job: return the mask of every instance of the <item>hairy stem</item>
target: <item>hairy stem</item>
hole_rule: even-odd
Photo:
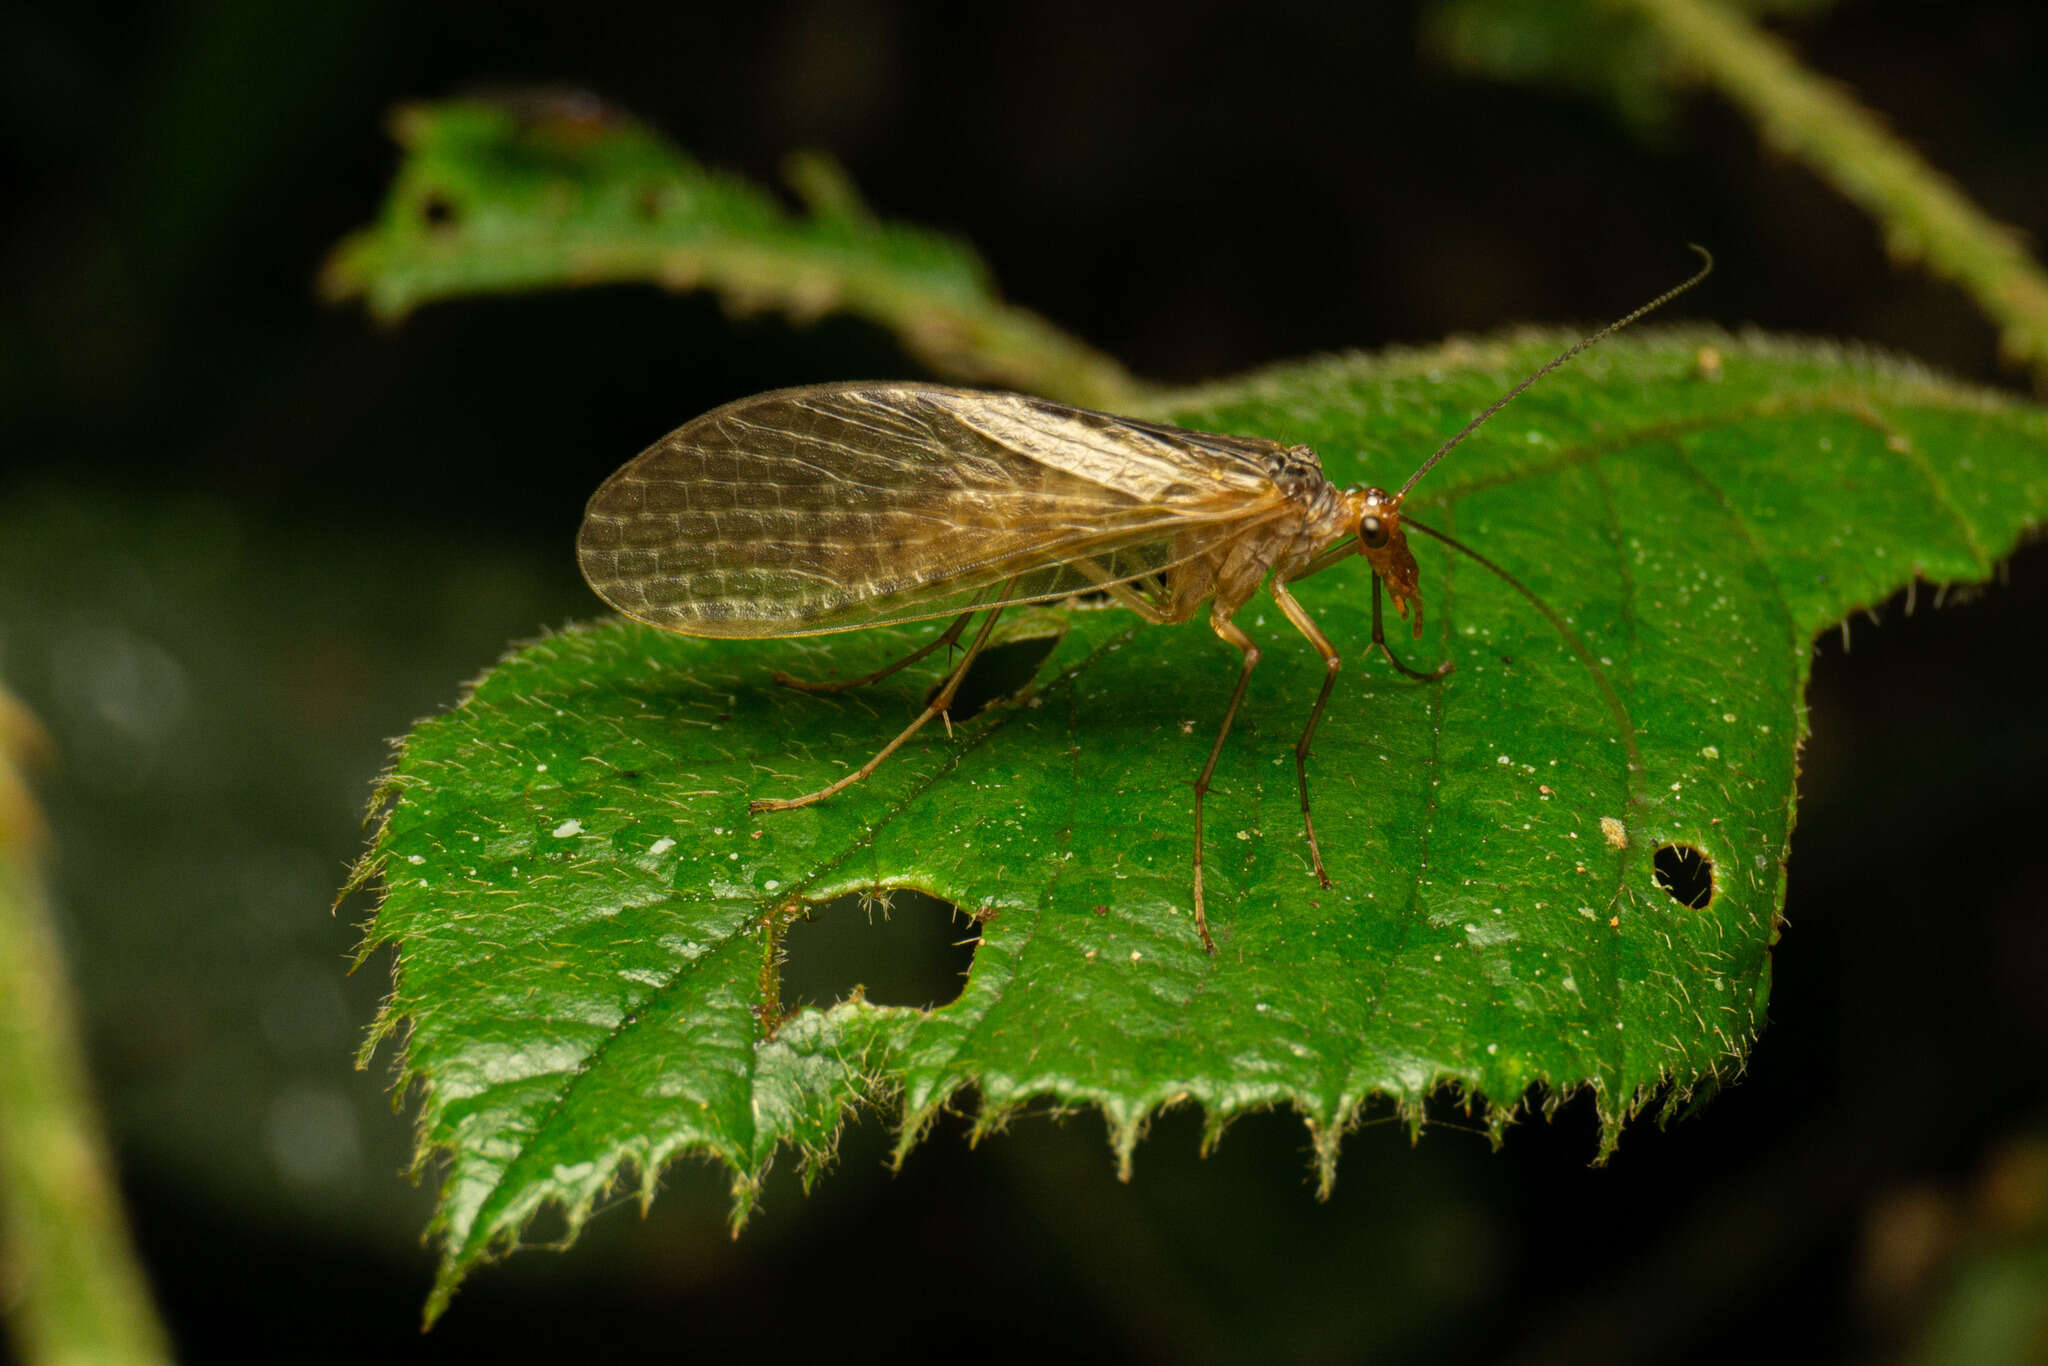
[[[1964,288],[1999,328],[2002,354],[2031,368],[2038,387],[2048,388],[2048,277],[2026,252],[2016,231],[1992,219],[1883,126],[1880,119],[1842,90],[1803,68],[1781,45],[1738,14],[1712,0],[1612,0],[1640,12],[1664,38],[1671,59],[1717,89],[1755,121],[1768,143],[1801,159],[1880,222],[1888,249],[1897,260],[1922,260],[1931,272]]]

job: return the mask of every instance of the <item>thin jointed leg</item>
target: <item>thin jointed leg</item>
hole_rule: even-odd
[[[873,672],[848,680],[804,680],[780,671],[773,673],[773,682],[811,693],[826,693],[843,691],[877,682],[938,649],[956,643],[972,615],[971,611],[956,618],[943,633],[927,644]]]
[[[1213,955],[1217,950],[1206,924],[1203,877],[1203,848],[1204,802],[1216,765],[1236,712],[1245,694],[1250,676],[1261,654],[1248,636],[1227,617],[1212,613],[1211,624],[1217,635],[1242,651],[1244,663],[1207,761],[1195,783],[1193,878],[1194,911],[1198,936],[1205,949]]]
[[[1160,602],[1147,597],[1129,582],[1112,580],[1108,571],[1092,559],[1083,558],[1068,562],[1069,566],[1094,580],[1112,600],[1134,612],[1153,625],[1167,624],[1174,619]]]
[[[755,799],[748,804],[751,813],[799,808],[832,796],[866,777],[934,717],[946,712],[967,671],[983,648],[1001,609],[997,608],[989,611],[959,665],[952,671],[942,689],[916,719],[858,770],[814,792],[791,799]]]
[[[1286,616],[1316,649],[1325,661],[1326,675],[1308,721],[1295,747],[1298,784],[1303,819],[1314,871],[1323,888],[1332,886],[1321,854],[1312,818],[1306,765],[1313,739],[1339,672],[1340,660],[1334,648],[1283,582],[1276,578],[1269,589]]]

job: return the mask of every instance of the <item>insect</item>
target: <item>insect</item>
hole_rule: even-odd
[[[949,627],[924,647],[862,678],[818,684],[776,674],[776,681],[818,692],[868,684],[962,638],[976,614],[982,621],[923,712],[862,766],[813,793],[751,801],[750,812],[784,811],[825,799],[862,780],[950,704],[1003,609],[1095,591],[1155,624],[1184,622],[1206,607],[1210,630],[1241,653],[1237,681],[1195,786],[1192,898],[1197,935],[1213,955],[1203,884],[1203,803],[1261,650],[1232,618],[1262,587],[1326,663],[1324,682],[1294,749],[1304,827],[1315,877],[1331,886],[1314,828],[1307,775],[1311,746],[1340,668],[1339,653],[1290,591],[1290,584],[1358,555],[1372,571],[1372,648],[1409,679],[1441,680],[1452,664],[1417,671],[1395,656],[1382,629],[1382,589],[1422,635],[1419,575],[1404,526],[1466,549],[1401,512],[1406,494],[1448,453],[1529,386],[1585,349],[1698,284],[1712,269],[1711,255],[1696,246],[1702,265],[1689,279],[1570,347],[1506,393],[1432,453],[1397,491],[1332,485],[1311,448],[1260,438],[1202,433],[1021,396],[917,383],[853,383],[780,390],[729,403],[673,431],[610,476],[590,498],[577,541],[581,570],[595,593],[624,615],[664,630],[704,637],[794,637],[951,616]]]

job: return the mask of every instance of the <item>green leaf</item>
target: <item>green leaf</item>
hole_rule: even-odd
[[[933,674],[919,666],[863,691],[823,697],[774,686],[771,673],[862,672],[930,637],[937,624],[798,641],[698,641],[608,620],[522,647],[407,739],[380,797],[385,817],[361,871],[387,889],[364,948],[396,946],[396,989],[376,1037],[406,1026],[401,1073],[420,1095],[420,1156],[448,1161],[434,1228],[444,1252],[430,1313],[551,1201],[575,1231],[600,1196],[623,1181],[650,1198],[665,1162],[706,1153],[730,1167],[741,1220],[771,1159],[789,1146],[815,1174],[852,1106],[901,1103],[904,1150],[941,1108],[978,1092],[978,1132],[1036,1100],[1101,1107],[1125,1169],[1148,1117],[1165,1105],[1199,1103],[1214,1136],[1238,1112],[1285,1105],[1303,1116],[1326,1189],[1345,1133],[1377,1097],[1419,1128],[1425,1099],[1448,1087],[1493,1124],[1590,1089],[1611,1147],[1626,1117],[1732,1077],[1762,1022],[1791,825],[1812,636],[1913,582],[1982,580],[2048,506],[2048,418],[1906,366],[1812,344],[1676,330],[1618,340],[1536,387],[1430,474],[1408,509],[1506,567],[1569,624],[1569,638],[1493,573],[1419,538],[1428,627],[1407,658],[1457,665],[1441,684],[1407,683],[1368,655],[1370,599],[1362,566],[1344,564],[1298,588],[1346,659],[1312,762],[1318,828],[1335,887],[1319,888],[1306,861],[1290,748],[1323,676],[1320,661],[1263,597],[1237,618],[1266,650],[1210,795],[1207,858],[1217,957],[1201,952],[1190,916],[1191,787],[1233,684],[1237,658],[1200,624],[1156,629],[1111,609],[1032,613],[1015,631],[1059,636],[1028,694],[917,738],[862,784],[813,808],[749,817],[749,797],[807,792],[868,757],[916,711]],[[1193,426],[1314,444],[1333,480],[1397,483],[1447,434],[1569,339],[1532,334],[1421,353],[1296,365],[1170,399],[1152,412]],[[850,1000],[787,1014],[778,993],[778,956],[791,918],[846,892],[918,887],[977,915],[980,940],[960,999],[929,1011]],[[1691,844],[1714,864],[1712,901],[1695,910],[1654,880],[1657,849]]]
[[[971,248],[933,231],[875,220],[839,169],[817,153],[793,159],[789,177],[810,211],[791,215],[768,191],[704,168],[645,126],[585,95],[535,94],[401,106],[391,126],[406,155],[379,219],[338,246],[323,270],[322,291],[331,299],[361,298],[377,316],[395,321],[427,302],[482,294],[611,283],[712,290],[737,312],[778,310],[804,321],[838,310],[877,322],[936,373],[977,382],[999,382],[1079,402],[1117,406],[1139,389],[1118,363],[1085,347],[1026,310],[1003,303]]]

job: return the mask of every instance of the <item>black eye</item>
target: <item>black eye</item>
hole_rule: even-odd
[[[1359,526],[1359,537],[1364,546],[1369,549],[1380,549],[1388,542],[1388,530],[1384,522],[1377,516],[1369,514],[1361,518]]]

